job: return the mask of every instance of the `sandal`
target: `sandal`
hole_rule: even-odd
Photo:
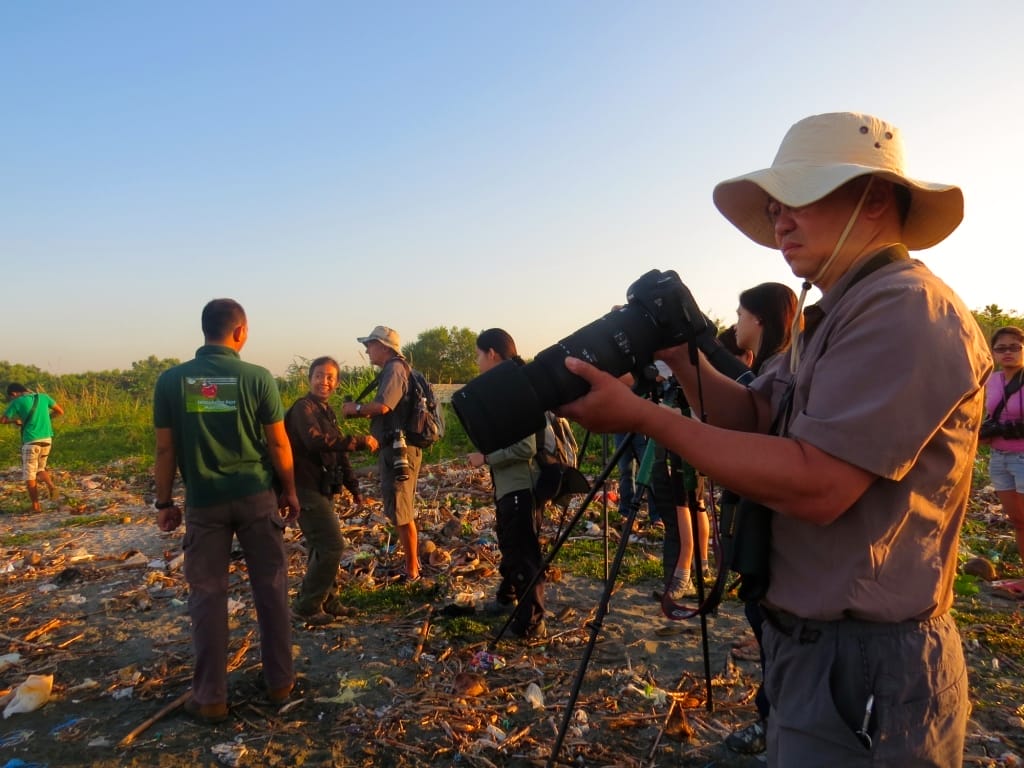
[[[758,720],[734,732],[727,737],[725,743],[728,748],[735,752],[743,754],[758,754],[766,750],[766,723],[762,720]]]

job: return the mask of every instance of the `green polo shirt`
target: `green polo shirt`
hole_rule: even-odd
[[[275,379],[265,368],[241,361],[236,351],[224,346],[206,345],[197,350],[195,359],[166,370],[157,381],[154,394],[154,424],[156,428],[171,428],[173,436],[177,463],[186,487],[186,503],[192,506],[206,506],[223,503],[272,488],[273,473],[263,426],[283,421],[284,411]]]
[[[23,423],[21,437],[23,444],[52,439],[54,435],[50,413],[50,409],[57,403],[52,397],[44,393],[27,393],[16,398],[9,404],[4,414],[9,419],[20,419]]]

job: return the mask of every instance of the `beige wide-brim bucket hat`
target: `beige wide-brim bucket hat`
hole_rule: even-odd
[[[769,197],[794,209],[819,200],[854,178],[871,174],[904,185],[911,191],[911,202],[903,232],[903,243],[911,250],[926,249],[942,241],[958,226],[963,217],[963,198],[961,190],[953,185],[926,182],[910,178],[905,174],[903,145],[899,129],[873,116],[855,113],[831,113],[808,117],[794,124],[787,133],[770,168],[753,172],[721,182],[714,188],[713,201],[723,215],[752,240],[767,247],[777,248],[773,226],[766,215]]]
[[[378,324],[367,337],[357,337],[358,342],[365,345],[367,343],[375,340],[399,354],[401,353],[401,345],[399,333],[392,328]]]

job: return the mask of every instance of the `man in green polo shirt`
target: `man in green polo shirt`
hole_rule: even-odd
[[[189,586],[188,604],[195,657],[191,698],[185,705],[186,711],[201,722],[214,723],[227,719],[228,573],[233,538],[237,536],[244,554],[260,630],[263,674],[270,703],[281,704],[290,696],[294,683],[284,528],[297,519],[299,508],[294,480],[292,454],[283,423],[284,411],[275,380],[267,369],[241,361],[238,354],[249,337],[245,310],[233,299],[216,299],[209,302],[201,313],[205,344],[197,350],[195,358],[163,373],[155,384],[154,419],[156,430],[156,503],[158,528],[171,532],[182,523],[182,512],[172,497],[175,472],[180,470],[185,488],[184,573]],[[280,496],[273,489],[275,478],[281,489]]]
[[[11,383],[7,388],[9,404],[0,418],[0,423],[20,425],[21,430],[23,475],[33,511],[38,513],[42,508],[38,496],[37,478],[46,484],[51,500],[57,498],[57,490],[46,467],[54,435],[51,418],[62,415],[64,411],[51,396],[41,392],[32,393],[21,383]]]

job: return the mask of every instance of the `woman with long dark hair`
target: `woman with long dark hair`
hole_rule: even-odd
[[[756,375],[768,359],[787,350],[791,343],[792,328],[797,309],[797,297],[789,287],[779,283],[767,282],[750,288],[740,293],[735,328],[736,345],[753,358],[748,364]],[[755,701],[759,716],[758,720],[733,732],[726,740],[727,746],[734,751],[746,754],[757,754],[766,749],[766,724],[770,707],[763,684],[758,686]],[[763,617],[758,599],[745,600],[745,613],[754,633],[763,670],[765,658],[761,643]],[[723,504],[730,491],[723,491]]]
[[[536,437],[532,434],[511,445],[486,454],[478,452],[470,453],[467,458],[472,467],[489,466],[496,503],[496,532],[501,558],[499,569],[501,580],[491,613],[515,612],[509,628],[512,633],[522,638],[539,639],[545,637],[547,632],[544,620],[544,583],[539,535],[540,527],[540,512],[534,498],[534,487],[538,471],[535,463]],[[481,374],[508,359],[523,365],[512,336],[498,327],[481,332],[476,341],[476,363]],[[525,589],[533,582],[532,590]]]
[[[752,371],[758,373],[764,362],[790,346],[792,322],[797,309],[797,296],[787,285],[773,282],[766,282],[745,290],[740,295],[735,329],[737,344],[741,349],[752,351],[754,355]]]

